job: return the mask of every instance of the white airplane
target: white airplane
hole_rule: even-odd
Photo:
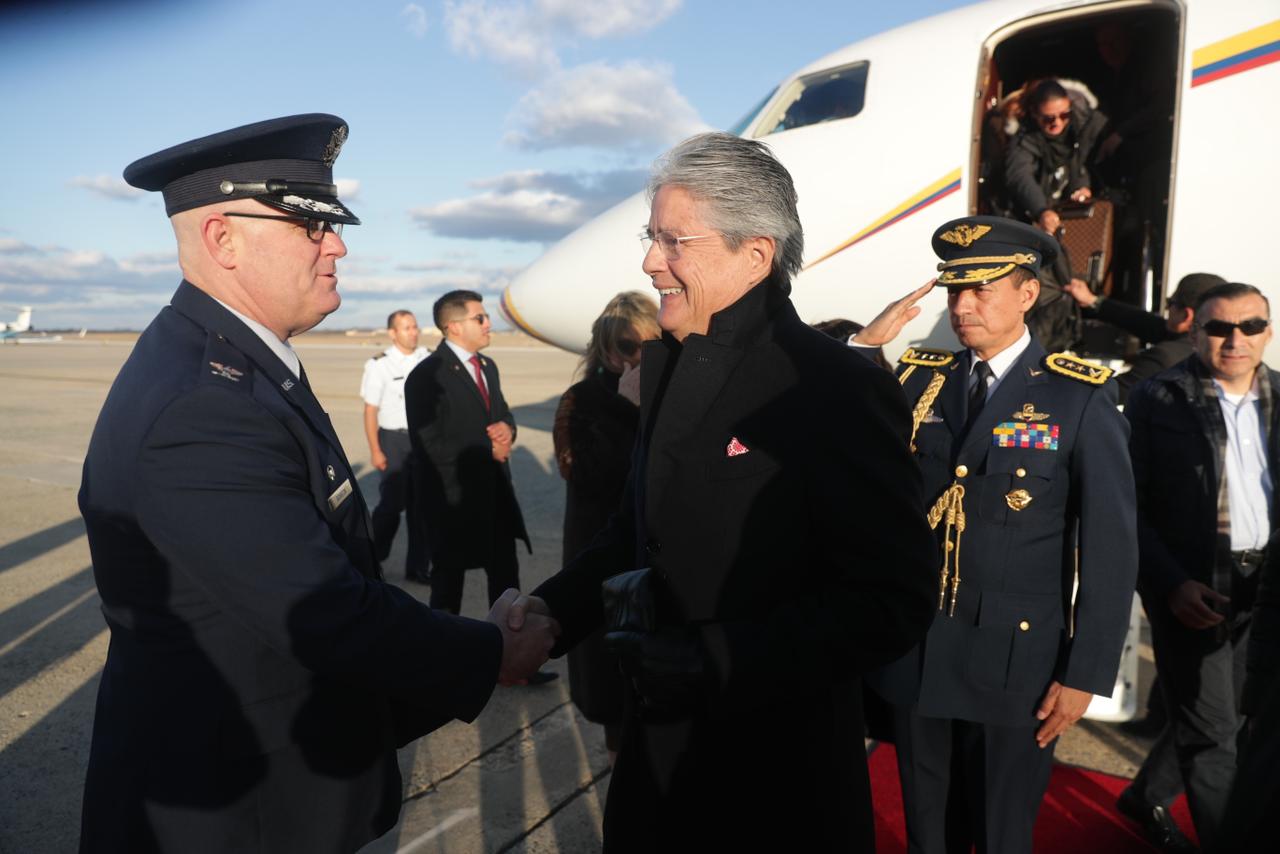
[[[29,305],[18,308],[18,315],[16,321],[0,323],[0,341],[17,340],[19,335],[30,330],[33,310]]]
[[[805,234],[806,266],[794,283],[793,298],[802,317],[811,322],[840,316],[867,322],[889,302],[931,277],[935,262],[929,242],[935,226],[955,217],[997,210],[999,171],[985,155],[998,135],[992,113],[1028,80],[1058,75],[1086,80],[1106,71],[1096,37],[1102,27],[1118,33],[1131,49],[1130,62],[1112,75],[1161,92],[1151,100],[1170,121],[1146,143],[1153,154],[1142,165],[1155,175],[1155,203],[1131,206],[1147,222],[1139,249],[1111,268],[1123,298],[1157,311],[1182,275],[1203,270],[1259,286],[1280,306],[1280,282],[1271,250],[1277,234],[1269,211],[1280,194],[1280,109],[1280,5],[1274,0],[993,0],[937,15],[852,44],[791,74],[732,130],[767,142],[794,176]],[[501,310],[512,324],[549,343],[576,352],[584,348],[592,321],[610,297],[623,289],[647,288],[637,236],[649,217],[642,192],[593,219],[553,246],[512,281],[501,298]],[[908,345],[954,347],[942,292],[934,292],[888,353],[892,360]],[[1095,342],[1082,350],[1104,358],[1120,355],[1118,343]],[[1280,335],[1266,353],[1272,364],[1280,363]]]
[[[1001,171],[990,157],[1002,126],[992,115],[1031,79],[1062,76],[1086,80],[1105,71],[1103,32],[1111,41],[1112,79],[1156,93],[1148,99],[1169,121],[1149,137],[1138,164],[1154,177],[1154,201],[1130,206],[1140,216],[1138,251],[1110,264],[1119,297],[1158,311],[1182,275],[1206,271],[1258,286],[1280,307],[1280,280],[1271,251],[1277,232],[1269,212],[1280,192],[1280,3],[1270,0],[992,0],[933,17],[848,45],[785,78],[731,131],[767,142],[796,180],[807,256],[791,295],[802,317],[811,322],[838,317],[869,321],[887,304],[933,276],[932,231],[946,220],[981,212],[999,212]],[[592,322],[609,298],[621,290],[649,287],[637,238],[649,215],[642,192],[593,219],[552,247],[512,281],[500,300],[506,319],[531,335],[568,350],[582,351]],[[1136,601],[1114,696],[1095,699],[1087,716],[1104,720],[1128,720],[1136,711],[1139,611]],[[936,291],[922,302],[923,311],[888,350],[893,360],[909,345],[957,347],[945,315],[945,295]],[[1120,340],[1086,342],[1085,353],[1111,359],[1120,355]],[[1130,50],[1128,63],[1116,62],[1116,39]],[[1265,356],[1280,365],[1280,335]]]

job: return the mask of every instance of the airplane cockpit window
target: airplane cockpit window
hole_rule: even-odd
[[[817,72],[794,81],[757,125],[756,135],[761,136],[830,121],[853,117],[863,110],[869,63],[862,61]]]
[[[727,132],[737,136],[742,136],[751,125],[753,121],[768,102],[772,99],[779,88],[775,86],[768,94],[757,103],[741,118],[730,127]]]

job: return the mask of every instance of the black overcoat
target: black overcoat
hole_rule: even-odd
[[[382,581],[371,547],[366,506],[328,417],[311,392],[250,329],[201,290],[186,282],[140,338],[109,392],[88,449],[79,500],[111,640],[98,697],[84,801],[81,850],[95,852],[199,851],[346,852],[383,833],[395,824],[401,800],[395,747],[453,718],[472,720],[483,708],[496,681],[503,640],[492,625],[435,613],[402,591]]]
[[[639,416],[638,406],[616,392],[620,375],[603,369],[568,388],[557,407],[553,434],[558,468],[566,483],[563,553],[566,562],[588,546],[595,535],[605,528],[620,503],[630,469]],[[602,629],[578,644],[568,655],[571,698],[587,720],[602,724],[617,724],[622,720],[625,689],[617,657],[604,646]]]
[[[702,707],[675,723],[627,722],[605,816],[605,851],[710,850],[874,850],[858,674],[900,655],[918,641],[932,617],[935,548],[924,519],[919,475],[907,451],[910,412],[893,376],[800,322],[783,286],[764,283],[712,318],[708,334],[647,343],[642,356],[641,433],[623,506],[592,547],[537,589],[564,628],[559,653],[602,623],[601,580],[638,564],[653,567],[665,605],[661,622],[696,629],[711,666]]]
[[[433,555],[444,555],[446,547],[462,567],[488,566],[493,548],[494,519],[498,513],[507,517],[497,530],[510,530],[529,547],[530,542],[512,484],[509,464],[495,461],[486,428],[502,420],[516,433],[516,423],[502,393],[497,366],[491,358],[479,355],[491,402],[488,411],[475,381],[472,366],[463,364],[448,344],[444,342],[411,371],[405,382],[405,400],[410,436],[414,451],[421,510]]]
[[[922,419],[916,441],[927,501],[932,505],[953,483],[962,487],[966,525],[959,546],[960,581],[954,615],[939,613],[922,645],[869,680],[886,699],[904,707],[916,702],[919,715],[1012,726],[1037,727],[1035,712],[1050,682],[1109,697],[1113,689],[1132,605],[1137,565],[1136,510],[1125,420],[1116,409],[1114,381],[1097,386],[1047,369],[1044,350],[1034,339],[1012,365],[966,432],[969,351],[960,351],[940,372],[946,376],[938,396]],[[905,382],[908,399],[918,401],[933,376],[933,370],[918,370]],[[1052,440],[1025,443],[1006,432],[1034,429],[1051,432]],[[946,535],[945,519],[936,530],[940,538]]]

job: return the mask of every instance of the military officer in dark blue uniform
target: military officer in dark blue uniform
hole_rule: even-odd
[[[1034,820],[1048,783],[1054,740],[1084,713],[1092,696],[1111,694],[1133,598],[1137,560],[1134,487],[1127,449],[1127,425],[1116,408],[1116,391],[1107,369],[1062,353],[1048,354],[1031,336],[1022,318],[1039,296],[1038,269],[1055,255],[1054,241],[1030,226],[999,218],[976,216],[947,222],[932,237],[951,324],[964,349],[955,352],[909,348],[901,360],[900,379],[913,407],[913,450],[924,477],[926,500],[940,547],[936,617],[923,644],[869,680],[894,707],[894,728],[906,813],[909,849],[914,852],[969,851],[971,844],[990,854],[1031,851]],[[932,281],[889,307],[852,342],[876,347],[889,342],[921,309],[914,304],[936,285]]]
[[[509,598],[499,601],[487,622],[439,614],[382,580],[371,542],[368,511],[337,436],[288,341],[338,308],[336,262],[347,253],[340,231],[359,221],[337,197],[330,170],[348,131],[341,118],[307,114],[253,124],[176,146],[133,163],[124,173],[130,185],[163,192],[185,280],[139,340],[108,394],[88,449],[79,499],[111,640],[98,697],[84,801],[82,852],[351,852],[388,830],[397,821],[402,795],[395,748],[453,718],[472,720],[486,704],[495,683],[537,668],[551,647],[553,625],[544,621],[528,639],[505,629]]]

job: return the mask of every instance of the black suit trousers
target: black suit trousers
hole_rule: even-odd
[[[464,553],[475,553],[474,545],[460,542],[445,530],[442,542],[437,544],[433,555],[432,588],[429,605],[434,609],[447,611],[454,614],[460,613],[465,571],[470,567]],[[489,558],[482,566],[486,573],[488,600],[491,605],[508,588],[520,588],[516,545],[517,531],[513,514],[502,508],[491,518]]]
[[[387,561],[399,524],[401,512],[405,514],[408,542],[405,571],[407,576],[427,573],[430,565],[430,555],[424,531],[415,506],[412,482],[412,449],[408,432],[378,429],[378,442],[387,460],[387,468],[380,474],[378,506],[372,511],[372,533],[376,556],[381,563]]]
[[[1134,782],[1140,794],[1151,803],[1167,803],[1170,796],[1166,759],[1162,759],[1162,741],[1171,741],[1163,749],[1172,751],[1187,795],[1192,818],[1203,847],[1211,850],[1218,837],[1235,773],[1244,718],[1239,712],[1250,627],[1249,616],[1256,587],[1257,574],[1247,579],[1236,573],[1233,578],[1232,613],[1220,627],[1198,630],[1188,628],[1175,618],[1165,602],[1143,599],[1151,625],[1153,649],[1170,723]]]
[[[1048,785],[1056,739],[1048,748],[1038,748],[1034,726],[1005,726],[954,719],[923,717],[910,707],[893,706],[895,743],[902,789],[909,853],[914,854],[968,854],[974,847],[984,854],[1025,854],[1032,851],[1032,835],[1037,813]]]

